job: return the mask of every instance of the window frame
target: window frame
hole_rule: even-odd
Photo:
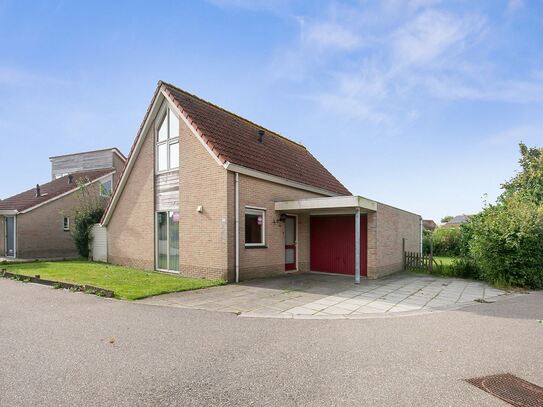
[[[66,216],[63,216],[63,231],[70,231],[70,217]]]
[[[176,113],[170,107],[166,102],[164,107],[162,107],[157,117],[160,120],[155,120],[154,138],[155,144],[155,168],[156,174],[160,174],[178,170],[179,168],[180,159],[178,159],[178,165],[175,167],[171,167],[171,159],[170,155],[171,149],[171,145],[178,143],[179,148],[179,133],[173,137],[170,133],[171,129],[170,128],[171,115],[173,114],[178,122],[178,129],[180,129],[180,119]],[[166,169],[159,169],[159,156],[158,151],[161,146],[166,146]],[[163,123],[167,126],[166,139],[159,142],[159,131]]]
[[[155,240],[154,244],[155,246],[155,270],[168,273],[176,274],[180,274],[180,264],[178,264],[179,270],[170,269],[170,228],[171,226],[170,213],[178,213],[179,217],[179,210],[156,210],[155,213]],[[166,258],[167,268],[162,268],[158,267],[159,263],[159,247],[158,224],[158,218],[161,213],[165,214],[166,218]],[[180,254],[177,260],[180,261]]]
[[[266,208],[252,207],[246,206],[244,212],[244,244],[246,248],[266,248]],[[247,234],[245,233],[246,225],[246,215],[253,215],[262,216],[261,241],[261,243],[247,243]]]
[[[108,198],[112,196],[113,190],[113,177],[111,176],[99,181],[100,182],[100,196],[106,198]],[[111,184],[109,194],[104,194],[103,184],[107,182],[110,182]]]

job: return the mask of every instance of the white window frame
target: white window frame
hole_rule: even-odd
[[[70,218],[68,216],[64,216],[63,219],[63,231],[69,231],[70,229]]]
[[[165,173],[179,169],[179,166],[171,168],[170,147],[172,144],[179,143],[179,134],[175,135],[175,137],[171,137],[170,130],[170,115],[174,115],[177,119],[180,127],[181,123],[180,119],[177,115],[166,103],[157,116],[160,119],[155,121],[155,170],[157,174]],[[159,170],[159,156],[158,152],[159,146],[166,145],[166,169],[162,170]],[[164,120],[164,118],[167,128],[167,138],[161,142],[158,138],[160,126]]]
[[[244,216],[244,225],[246,221],[246,215],[257,215],[257,216],[261,215],[262,217],[261,243],[246,243],[247,235],[244,236],[245,243],[245,247],[266,247],[266,209],[262,208],[254,207],[245,207]],[[244,234],[245,232],[245,226],[244,228]]]
[[[155,221],[154,219],[155,227],[155,244],[155,270],[163,272],[171,273],[176,274],[180,274],[180,270],[170,270],[170,246],[169,242],[170,232],[170,221],[169,214],[172,212],[179,212],[176,210],[156,210],[155,213]],[[166,249],[167,263],[167,267],[166,269],[158,267],[159,261],[158,231],[158,213],[165,213],[167,218],[166,227],[167,239],[168,243]]]
[[[111,176],[100,181],[100,196],[103,197],[107,197],[105,198],[111,197],[111,196],[113,192],[113,177]],[[104,183],[109,182],[107,181],[111,182],[111,189],[109,194],[104,194],[103,191],[104,193],[103,187],[102,189]]]

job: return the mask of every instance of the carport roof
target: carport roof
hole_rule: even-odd
[[[324,197],[275,202],[275,210],[279,211],[296,213],[297,212],[334,211],[344,211],[348,213],[357,208],[360,208],[362,212],[373,212],[377,210],[377,202],[360,196],[338,196],[336,197]]]

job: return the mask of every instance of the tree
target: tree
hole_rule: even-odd
[[[543,288],[543,159],[541,150],[527,147],[521,143],[520,148],[521,158],[519,162],[522,168],[513,178],[502,185],[504,191],[494,205],[487,205],[480,214],[471,219],[469,228],[464,230],[468,240],[468,257],[473,259],[479,271],[479,277],[494,284],[523,286],[533,288]]]
[[[107,200],[106,198],[100,196],[95,184],[86,185],[87,182],[81,181],[78,182],[79,187],[77,194],[79,203],[74,212],[74,227],[72,231],[72,237],[79,253],[83,258],[88,258],[89,254],[89,246],[92,239],[90,231],[93,225],[100,222]]]
[[[453,219],[453,216],[448,215],[446,216],[445,216],[441,219],[441,223],[446,223]]]
[[[537,205],[541,205],[543,201],[543,149],[535,148],[528,148],[525,144],[521,143],[519,145],[521,156],[519,163],[522,169],[512,179],[502,184],[503,192],[499,199],[502,201],[513,194],[517,193],[526,198]]]

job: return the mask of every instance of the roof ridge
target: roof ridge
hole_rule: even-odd
[[[159,86],[164,85],[174,88],[174,89],[199,100],[216,108],[224,112],[248,123],[254,126],[262,129],[286,141],[294,144],[298,146],[303,148],[308,151],[306,147],[301,143],[295,141],[272,130],[254,122],[244,117],[230,111],[214,103],[200,97],[163,80],[159,80],[158,83]]]

